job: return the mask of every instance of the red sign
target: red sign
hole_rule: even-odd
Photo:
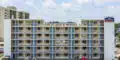
[[[105,20],[105,22],[115,22],[112,20]]]
[[[83,56],[81,60],[88,60]]]
[[[3,53],[3,48],[0,48],[0,53]]]

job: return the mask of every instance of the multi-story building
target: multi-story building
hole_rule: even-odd
[[[12,6],[8,6],[5,8],[6,7],[1,7],[0,5],[0,18],[7,19],[29,19],[29,13],[27,12],[22,11],[18,11],[16,7]]]
[[[7,19],[29,19],[29,13],[20,11],[17,11],[17,8],[13,6],[3,7],[0,6],[0,51],[1,53],[4,49],[3,50],[4,44],[4,40],[3,36],[4,38],[4,32],[3,34],[4,30],[4,20]]]
[[[116,47],[120,48],[120,23],[115,23],[115,33],[116,43]]]
[[[4,55],[8,55],[15,60],[26,60],[24,59],[31,60],[73,60],[77,59],[78,60],[82,58],[83,56],[89,60],[113,60],[115,57],[114,53],[115,49],[114,36],[114,18],[109,17],[102,20],[82,20],[80,25],[79,23],[79,25],[73,22],[45,22],[42,20],[37,20],[31,19],[33,20],[27,19],[18,19],[8,20],[4,20],[5,26],[4,25],[6,31],[4,32],[4,36],[6,36],[5,41],[5,51]]]
[[[116,45],[116,53],[115,51],[116,55],[116,58],[119,60],[120,58],[120,23],[118,22],[116,23],[115,24],[115,39],[116,43],[115,41]]]

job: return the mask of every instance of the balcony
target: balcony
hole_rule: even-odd
[[[96,49],[91,52],[95,53],[97,53],[101,52],[97,49]]]
[[[23,33],[30,34],[32,34],[32,30],[24,30]]]
[[[80,33],[81,34],[88,34],[88,31],[81,30]]]
[[[43,41],[41,40],[36,40],[36,45],[43,45]]]
[[[32,51],[32,47],[25,47],[25,51],[30,51],[28,52]]]
[[[98,40],[100,38],[96,37],[93,37],[93,40]]]
[[[55,37],[55,40],[67,40],[68,38],[69,37],[61,36],[59,37]]]
[[[81,54],[82,50],[80,49],[76,50],[74,50],[74,54]]]
[[[75,30],[75,34],[80,33],[81,33],[80,30]]]
[[[36,57],[40,57],[38,58],[43,57],[43,54],[39,53],[38,53],[37,52]]]
[[[79,40],[75,40],[74,45],[75,46],[80,46],[80,44],[81,44]]]
[[[26,24],[22,24],[16,23],[17,24],[12,24],[13,27],[24,27],[25,25]]]
[[[50,50],[44,49],[43,53],[50,53]]]
[[[39,33],[35,35],[37,35],[37,38],[44,36],[43,35]]]
[[[58,30],[54,32],[56,33],[54,34],[68,34],[70,32],[61,30],[59,32]]]
[[[97,30],[93,30],[92,33],[93,34],[98,34],[98,31]]]
[[[88,37],[86,36],[81,36],[81,38],[79,39],[84,40],[88,40]]]
[[[39,49],[41,50],[37,50],[36,53],[43,53],[44,52],[43,49]]]
[[[24,44],[25,45],[32,45],[32,41],[30,40],[26,40]]]
[[[61,54],[65,53],[69,53],[69,50],[65,50],[60,48],[61,49],[55,49],[55,53],[63,53]]]
[[[45,31],[41,30],[36,30],[36,33],[39,33],[41,34]]]
[[[92,24],[91,28],[92,27],[99,27],[99,24]]]
[[[81,24],[80,27],[88,27],[88,24]]]
[[[93,53],[93,55],[92,55],[94,59],[99,59],[100,57],[99,53]]]

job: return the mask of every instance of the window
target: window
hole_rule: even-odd
[[[98,41],[94,40],[93,41],[94,44],[98,43]]]
[[[75,37],[78,38],[79,36],[79,34],[75,34]]]
[[[39,40],[38,39],[37,43],[41,43],[43,41]]]
[[[97,37],[97,34],[94,34],[93,37]]]
[[[68,44],[68,40],[65,40],[64,43],[67,44]]]
[[[41,54],[37,54],[39,57],[43,55]]]
[[[49,40],[47,40],[44,42],[49,43]]]
[[[84,28],[85,32],[87,29],[88,28]]]
[[[40,34],[36,34],[40,37],[42,35]]]
[[[23,22],[24,21],[19,21],[19,24],[22,24]]]
[[[75,44],[78,43],[80,42],[77,40],[75,40]]]
[[[69,49],[67,48],[69,47],[64,47],[65,50]]]
[[[56,47],[56,50],[59,50],[60,48],[61,47]]]
[[[104,42],[105,41],[101,40],[100,41],[101,46],[104,46]]]
[[[22,48],[24,47],[19,47],[20,50],[24,49]]]
[[[65,37],[68,37],[68,34],[64,34]]]
[[[39,27],[36,29],[40,30],[42,28]]]
[[[104,34],[101,34],[100,37],[100,39],[104,39]]]
[[[29,27],[26,29],[31,30],[31,28]]]
[[[4,44],[0,44],[0,46],[2,46],[3,48]]]
[[[46,28],[46,30],[49,30],[49,28]]]
[[[20,37],[24,36],[22,35],[24,34],[19,34]]]
[[[23,41],[19,40],[19,43],[23,43]]]
[[[60,56],[61,55],[57,53],[56,56]]]
[[[68,56],[67,52],[66,54],[65,52],[64,56]]]
[[[60,28],[56,28],[56,30],[60,30]]]
[[[19,56],[22,56],[24,54],[20,53],[19,52]]]
[[[49,37],[49,34],[47,34],[44,36]]]
[[[30,39],[29,41],[28,39],[27,43],[31,43]]]
[[[49,56],[49,53],[46,53],[48,54],[44,54],[47,56]]]
[[[93,54],[95,58],[96,57],[99,55],[96,53]]]
[[[79,47],[75,47],[75,50],[79,49]]]
[[[36,22],[39,24],[42,22],[38,21]]]
[[[49,47],[45,47],[45,49],[49,49]]]
[[[83,56],[86,56],[88,54],[84,53]]]
[[[42,49],[40,48],[42,47],[37,47],[38,50]]]
[[[15,47],[12,47],[12,50],[15,50]]]
[[[83,50],[86,50],[86,47],[82,47]]]
[[[30,50],[30,47],[25,47],[29,50]]]
[[[60,37],[60,34],[56,34],[57,37]]]
[[[25,34],[29,37],[32,35],[29,34]]]
[[[79,30],[80,29],[76,27],[75,30]]]
[[[65,31],[69,30],[67,29],[69,28],[65,28]]]
[[[23,30],[22,26],[21,28],[20,26],[19,30]]]
[[[81,42],[85,44],[86,44],[86,43],[85,39],[84,41]]]
[[[29,52],[27,55],[26,53],[26,56],[30,56]]]
[[[94,47],[93,50],[94,50],[98,49]]]
[[[97,21],[94,21],[93,24],[97,24]]]

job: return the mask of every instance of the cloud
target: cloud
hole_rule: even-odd
[[[8,5],[8,6],[13,4],[14,5],[18,8],[18,10],[22,9],[23,10],[30,12],[31,16],[31,18],[42,18],[50,21],[53,20],[51,21],[56,20],[63,21],[67,20],[67,21],[71,20],[72,21],[76,21],[82,18],[82,19],[87,18],[104,18],[104,16],[114,16],[118,19],[120,15],[120,5],[116,6],[108,2],[116,3],[115,2],[119,3],[117,2],[120,2],[120,0],[77,0],[67,1],[63,1],[61,0],[59,4],[58,1],[54,0],[0,0],[0,4],[4,2],[5,7],[6,6]],[[94,4],[94,5],[91,4],[95,3]],[[98,6],[95,5],[100,5]]]
[[[66,3],[64,1],[61,5],[62,7],[69,8],[72,6],[72,3]]]
[[[10,0],[0,0],[0,2],[5,3],[9,1]]]
[[[16,2],[23,1],[21,0],[0,0],[0,5],[5,6],[16,6]]]
[[[43,2],[43,6],[46,7],[56,7],[57,4],[56,4],[55,0],[44,0]]]
[[[0,5],[4,5],[10,3],[10,0],[0,0]],[[11,1],[12,1],[13,0],[11,0]]]
[[[93,2],[97,5],[102,5],[108,3],[120,3],[120,0],[93,0]]]
[[[88,0],[75,0],[78,4],[82,4],[87,3],[90,1]]]
[[[98,0],[96,1],[107,2],[120,2],[120,0]]]

